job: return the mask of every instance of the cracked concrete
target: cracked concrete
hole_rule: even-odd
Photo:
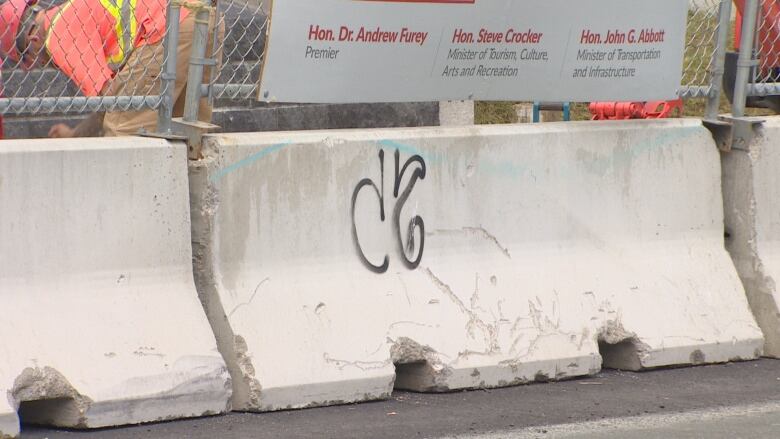
[[[462,229],[466,232],[482,235],[484,238],[494,243],[499,249],[507,258],[511,259],[511,255],[507,247],[503,246],[499,241],[497,237],[490,233],[483,227],[465,227]]]
[[[435,357],[436,351],[429,346],[422,345],[407,337],[400,337],[396,340],[387,340],[391,343],[390,352],[392,361],[395,365],[422,362],[429,362]]]
[[[251,305],[251,304],[258,293],[262,285],[266,282],[270,280],[270,278],[266,278],[261,281],[258,284],[250,297],[248,301],[240,303],[234,307],[228,315],[230,317],[238,310],[242,307]]]
[[[723,192],[726,230],[728,237],[726,244],[735,264],[745,288],[748,300],[754,315],[765,336],[764,355],[780,358],[780,293],[777,288],[777,280],[780,276],[780,202],[777,197],[777,188],[780,183],[777,171],[780,167],[780,152],[776,149],[777,140],[780,136],[780,118],[767,118],[757,136],[749,146],[749,151],[736,150],[722,154],[723,170]]]
[[[327,353],[323,353],[323,359],[326,363],[331,364],[342,370],[347,367],[352,367],[364,371],[375,369],[385,369],[391,362],[390,360],[382,361],[374,361],[344,360],[331,358]]]
[[[484,340],[487,347],[487,354],[494,352],[498,349],[498,346],[495,326],[484,322],[475,311],[467,307],[463,301],[453,292],[451,288],[440,279],[428,268],[424,268],[423,272],[427,274],[436,287],[450,300],[455,304],[462,313],[466,314],[469,318],[466,324],[466,329],[469,334],[473,336],[473,328],[476,327],[483,333]]]
[[[234,396],[233,401],[233,407],[238,410],[246,408],[257,407],[260,403],[262,387],[256,376],[255,369],[250,355],[248,355],[248,347],[245,340],[239,335],[234,335],[233,353],[235,356],[235,363],[240,372],[239,378],[244,386],[238,386],[242,389],[246,388],[247,392],[240,392],[240,396]]]
[[[325,145],[332,132],[221,134],[207,137],[205,160],[191,165],[195,262],[200,296],[233,378],[234,404],[242,410],[265,411],[385,398],[393,387],[432,391],[498,387],[595,374],[603,365],[638,369],[754,358],[763,341],[750,313],[740,282],[723,244],[719,164],[711,134],[695,120],[673,120],[635,123],[340,131],[338,144]],[[393,197],[393,159],[397,149],[400,165],[417,154],[426,164],[426,178],[416,180],[407,200]],[[418,214],[425,224],[419,267],[414,265],[398,242],[409,242],[409,218]],[[360,255],[372,263],[387,260],[387,267],[362,263]],[[404,190],[411,182],[408,175],[397,184]],[[399,224],[387,212],[400,211]]]
[[[50,367],[41,368],[26,368],[16,379],[9,393],[9,398],[13,401],[13,405],[17,407],[23,402],[27,403],[21,415],[29,423],[37,424],[67,426],[75,428],[83,428],[87,426],[86,413],[92,402],[90,398],[80,395],[62,374]]]
[[[438,235],[452,235],[463,234],[467,236],[481,237],[494,244],[497,249],[505,256],[511,260],[511,255],[507,247],[503,246],[499,241],[497,237],[488,232],[484,227],[463,227],[459,230],[447,229],[437,229],[433,231],[432,236]]]
[[[207,173],[208,167],[214,160],[207,152],[203,160],[189,163],[190,184],[191,188],[198,188],[197,192],[192,190],[190,199],[191,209],[193,257],[194,277],[199,297],[216,338],[218,350],[225,360],[231,378],[232,388],[231,407],[235,410],[246,410],[260,406],[260,395],[262,387],[255,376],[255,369],[244,338],[233,333],[227,319],[243,306],[250,306],[262,285],[271,279],[267,277],[257,283],[248,301],[237,303],[232,309],[230,315],[226,315],[222,302],[216,292],[219,287],[215,281],[212,261],[214,257],[209,240],[213,227],[213,223],[219,204],[218,192],[205,184],[209,177]],[[205,187],[209,190],[199,190]]]
[[[0,188],[0,203],[6,210],[0,217],[0,236],[4,246],[0,256],[0,307],[3,313],[4,336],[0,338],[0,392],[8,401],[0,401],[0,435],[15,435],[19,428],[17,410],[30,422],[47,423],[70,428],[95,428],[225,412],[230,397],[229,378],[197,295],[193,279],[185,145],[157,139],[133,138],[94,139],[6,141],[0,151],[0,174],[25,190],[23,194],[6,185]]]
[[[443,363],[436,351],[429,346],[420,344],[408,337],[401,337],[396,340],[388,340],[391,344],[390,350],[391,358],[396,370],[395,388],[419,391],[446,391],[450,388],[440,381],[446,381],[446,377],[452,373],[449,367]]]
[[[644,352],[650,348],[640,341],[636,334],[626,331],[623,326],[620,317],[616,319],[607,321],[598,333],[598,338],[603,367],[624,370],[632,370],[634,371],[642,369],[642,363],[641,359],[644,357]]]

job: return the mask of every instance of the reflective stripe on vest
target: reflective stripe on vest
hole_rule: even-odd
[[[107,63],[112,70],[117,71],[124,65],[131,52],[133,51],[138,29],[136,16],[135,12],[137,0],[99,0],[103,6],[115,20],[115,29],[118,45],[118,52],[107,59]]]
[[[50,40],[54,34],[50,30],[55,28],[55,26],[63,14],[72,4],[72,0],[69,0],[68,2],[61,6],[59,10],[56,13],[54,17],[53,17],[49,26],[49,31],[46,33],[45,46],[49,48]]]

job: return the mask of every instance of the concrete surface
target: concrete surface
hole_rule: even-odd
[[[528,385],[511,388],[439,394],[396,392],[390,400],[363,404],[258,414],[234,413],[222,416],[82,433],[25,426],[22,439],[127,439],[131,438],[168,439],[187,437],[192,439],[235,438],[277,439],[426,438],[454,437],[503,438],[530,431],[538,434],[525,437],[544,439],[559,437],[548,433],[566,429],[590,436],[570,436],[601,438],[772,438],[766,431],[776,431],[779,418],[772,415],[780,399],[780,363],[776,360],[760,360],[752,362],[641,372],[604,371],[593,377],[553,383]],[[634,429],[637,415],[652,428],[642,430],[640,434]],[[630,427],[618,431],[604,431],[602,420],[608,425]],[[717,434],[732,431],[738,433],[731,436]]]
[[[780,294],[777,283],[780,278],[780,201],[778,197],[780,185],[780,150],[777,146],[780,139],[780,117],[767,117],[758,136],[749,147],[749,151],[737,150],[722,154],[723,168],[723,186],[727,245],[743,282],[752,310],[766,338],[764,355],[780,357]]]
[[[25,419],[69,427],[90,428],[226,412],[230,395],[230,379],[196,293],[192,274],[186,150],[183,144],[170,144],[161,140],[135,138],[99,139],[4,141],[0,153],[0,312],[2,316],[0,348],[0,436],[17,434],[16,412],[21,403]]]
[[[574,377],[597,372],[601,365],[631,369],[756,358],[764,344],[733,265],[724,248],[719,157],[710,133],[693,119],[641,122],[547,124],[483,127],[215,135],[206,140],[205,160],[191,165],[196,283],[234,381],[234,407],[241,410],[275,410],[384,398],[395,388],[429,391],[493,387]]]
[[[474,124],[475,116],[475,105],[473,100],[466,100],[464,101],[445,101],[439,102],[439,121],[438,125],[443,126],[469,126]]]
[[[780,426],[780,403],[772,402],[745,406],[727,407],[672,414],[636,416],[553,426],[537,427],[484,434],[451,436],[451,438],[486,439],[511,438],[516,439],[568,438],[573,439],[711,439],[768,438],[777,437]]]

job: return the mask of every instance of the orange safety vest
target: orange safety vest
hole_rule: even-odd
[[[54,64],[77,85],[85,96],[98,96],[104,87],[126,63],[131,53],[140,46],[157,44],[164,38],[166,26],[166,11],[168,0],[70,0],[60,6],[45,12],[44,29],[47,35],[45,46]],[[186,18],[188,11],[182,8],[181,20]]]

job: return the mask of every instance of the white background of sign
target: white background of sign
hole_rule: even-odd
[[[473,4],[332,0],[278,0],[273,3],[270,34],[259,98],[265,101],[294,102],[393,102],[459,99],[569,101],[673,99],[680,84],[688,4],[681,0],[655,0],[651,2],[635,0],[478,0]],[[508,29],[542,34],[538,44],[487,43],[478,41],[481,28],[505,36]],[[360,29],[398,32],[394,42],[360,42]],[[400,42],[400,34],[405,27],[408,31],[426,33],[424,42]],[[457,29],[473,34],[473,42],[452,42]],[[640,53],[653,52],[653,59],[627,60],[624,53]],[[655,40],[663,33],[662,41],[639,42],[642,31],[651,29]],[[625,42],[607,43],[608,33],[623,33]],[[506,53],[512,59],[490,60],[491,50]],[[583,32],[600,35],[601,42],[591,38],[591,44],[583,44]],[[464,59],[452,59],[453,48],[472,53]],[[340,40],[342,27],[352,31],[352,40]],[[580,55],[584,49],[596,56],[586,60]],[[488,72],[503,72],[504,76],[487,76]],[[312,32],[318,27],[320,31],[316,37]],[[332,30],[332,41],[326,30]],[[632,35],[636,43],[628,43]]]

